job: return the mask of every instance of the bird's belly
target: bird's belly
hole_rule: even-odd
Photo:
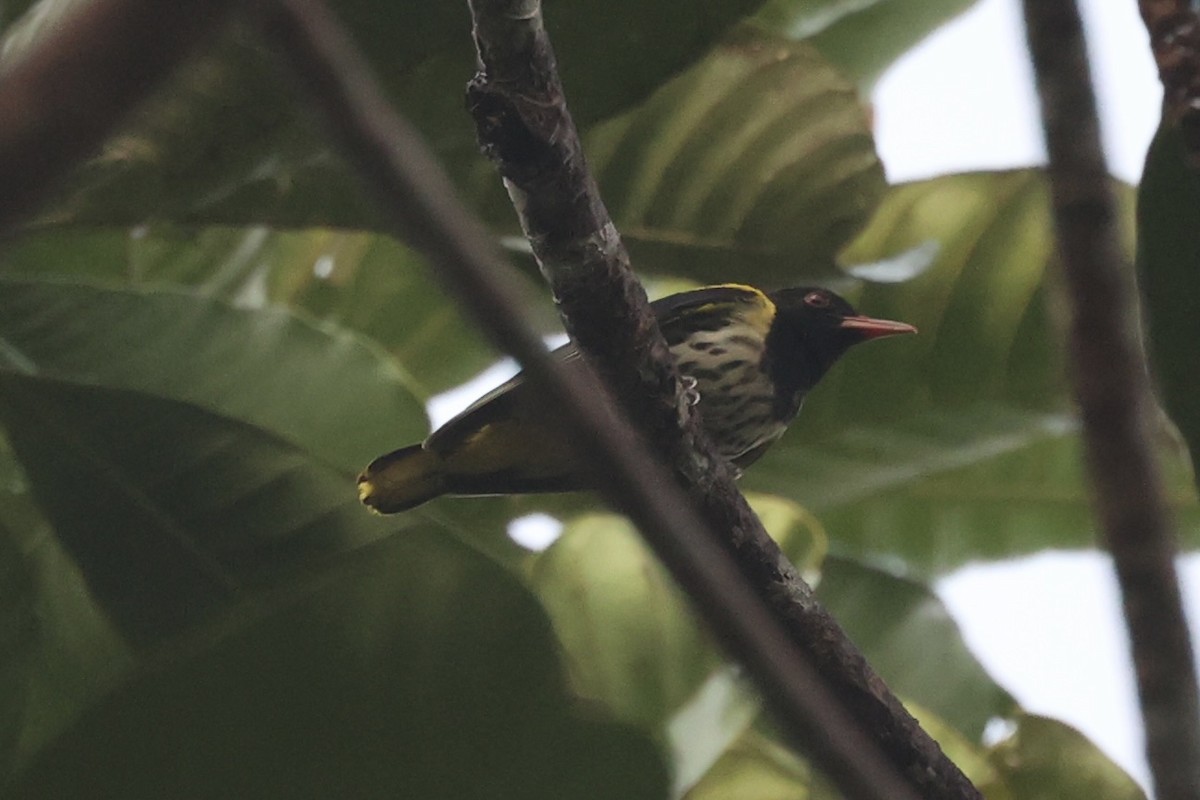
[[[775,439],[782,435],[788,421],[777,418],[774,385],[761,365],[762,355],[761,344],[750,337],[722,336],[720,331],[709,335],[698,335],[671,348],[682,374],[693,379],[699,399],[698,405],[704,427],[721,455],[731,460],[764,443]]]

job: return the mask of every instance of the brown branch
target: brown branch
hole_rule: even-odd
[[[714,454],[685,400],[674,364],[584,159],[582,147],[566,105],[538,0],[470,0],[481,69],[468,88],[468,101],[485,150],[498,167],[543,272],[562,311],[572,337],[604,373],[629,415],[673,468],[711,528],[724,534],[719,540],[791,639],[801,646],[840,701],[872,736],[888,758],[926,798],[977,798],[978,793],[890,693],[763,528],[736,487],[728,466]]]
[[[350,43],[323,6],[313,0],[280,0],[268,5],[265,24],[309,90],[346,155],[384,203],[384,212],[439,268],[438,277],[488,331],[497,345],[519,358],[532,382],[562,415],[570,433],[590,455],[605,494],[636,521],[723,643],[739,656],[788,731],[850,798],[913,798],[917,797],[858,727],[833,700],[792,639],[773,620],[671,476],[612,407],[594,379],[579,381],[549,358],[538,336],[523,320],[514,274],[502,259],[485,227],[458,202],[448,181],[417,134],[391,110]],[[904,771],[923,797],[965,797],[977,794],[924,789],[930,782],[923,772],[929,762],[903,762]],[[583,249],[604,254],[613,241],[603,229]],[[673,389],[670,369],[653,362],[647,368],[661,379],[656,388]],[[612,289],[598,281],[594,305],[612,304]],[[591,232],[580,229],[550,247],[573,247]],[[646,314],[640,288],[627,283],[624,291],[639,299]],[[673,427],[680,406],[666,403]],[[573,197],[581,207],[592,204],[577,191]],[[531,231],[545,255],[543,237]],[[630,350],[636,361],[644,361],[637,348]],[[556,270],[571,270],[570,262],[554,266]],[[654,329],[643,322],[635,328],[644,332]],[[866,691],[884,692],[878,682]],[[625,335],[631,349],[642,346]],[[529,197],[527,208],[540,202]]]
[[[16,225],[70,169],[92,153],[136,104],[147,96],[194,48],[216,30],[234,4],[228,0],[96,0],[72,14],[31,53],[0,74],[0,203],[0,230]]]
[[[1194,167],[1200,167],[1200,17],[1187,0],[1139,0],[1140,11],[1150,37],[1150,42],[1164,90],[1163,103],[1164,120],[1180,126],[1189,159]]]
[[[1191,646],[1175,569],[1176,546],[1159,465],[1151,448],[1153,399],[1137,329],[1136,290],[1131,265],[1124,260],[1117,226],[1118,214],[1102,151],[1081,21],[1074,0],[1024,0],[1028,40],[1038,85],[1049,158],[1049,174],[1059,252],[1071,307],[1069,338],[1072,377],[1082,419],[1086,459],[1102,534],[1112,555],[1122,595],[1146,732],[1147,754],[1159,800],[1194,800],[1200,796],[1200,706]]]

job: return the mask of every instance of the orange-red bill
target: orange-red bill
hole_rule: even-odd
[[[906,323],[888,320],[877,319],[864,316],[850,316],[843,319],[840,327],[857,331],[865,338],[877,338],[887,336],[910,333],[917,333],[917,329],[913,326]]]

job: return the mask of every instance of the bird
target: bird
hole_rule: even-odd
[[[814,286],[785,288],[768,292],[743,284],[718,284],[670,295],[650,305],[703,425],[718,454],[732,464],[736,475],[759,458],[784,432],[797,415],[806,394],[852,345],[873,339],[917,331],[911,324],[862,316],[834,291]],[[522,373],[477,400],[422,441],[375,458],[356,479],[361,502],[383,515],[408,510],[443,495],[503,495],[590,489],[576,452],[552,433]],[[557,358],[577,362],[580,353],[572,343],[555,350]]]

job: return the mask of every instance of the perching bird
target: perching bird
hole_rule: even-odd
[[[784,289],[767,293],[746,285],[727,284],[707,287],[666,297],[650,304],[682,376],[694,383],[702,424],[720,453],[740,470],[759,458],[796,416],[805,395],[850,346],[869,339],[916,331],[912,325],[860,316],[848,302],[829,290],[809,287]],[[491,495],[588,489],[574,454],[550,434],[521,374],[482,397],[423,441],[376,458],[358,477],[360,500],[381,514],[407,510],[442,495]],[[556,351],[566,360],[578,354],[571,344]]]

